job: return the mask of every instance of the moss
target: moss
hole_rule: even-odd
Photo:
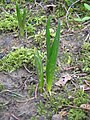
[[[82,45],[82,47],[80,55],[79,62],[81,64],[81,68],[83,72],[85,72],[90,73],[90,43],[86,42]]]
[[[0,90],[1,92],[4,88],[4,86],[1,82],[0,84]]]

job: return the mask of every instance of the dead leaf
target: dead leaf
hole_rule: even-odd
[[[79,107],[81,108],[85,110],[86,110],[90,111],[90,104],[83,104]]]
[[[88,85],[84,84],[82,85],[80,85],[80,89],[82,89],[84,91],[88,91],[89,92],[90,91],[90,87]]]
[[[67,111],[63,110],[60,112],[59,113],[61,118],[66,116],[67,115]]]
[[[71,80],[72,77],[70,77],[72,76],[67,73],[65,73],[61,76],[60,80],[55,83],[56,86],[63,86],[70,80]]]

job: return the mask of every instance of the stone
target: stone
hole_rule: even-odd
[[[52,116],[52,120],[62,120],[64,119],[60,117],[60,114],[56,114]]]

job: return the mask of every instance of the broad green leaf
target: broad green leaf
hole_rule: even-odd
[[[89,10],[90,10],[90,5],[89,5],[85,3],[84,4],[85,8]]]
[[[75,21],[82,22],[82,19],[80,18],[74,18]]]
[[[50,17],[49,17],[47,22],[46,31],[46,42],[47,54],[47,59],[49,59],[50,53],[50,29],[49,31],[50,27]]]
[[[83,18],[82,19],[83,22],[89,20],[90,18],[89,16],[87,16]]]
[[[75,21],[80,22],[85,22],[85,21],[90,19],[90,17],[88,16],[85,17],[81,19],[82,18],[74,18]]]
[[[50,49],[50,54],[49,59],[47,59],[46,71],[46,75],[47,89],[50,94],[51,93],[51,89],[54,75],[56,62],[57,58],[58,50],[59,46],[60,34],[60,19],[58,22],[58,27],[56,33],[56,34],[52,47]]]
[[[44,85],[44,78],[43,71],[43,67],[42,63],[41,58],[37,50],[35,52],[35,61],[37,70],[37,74],[39,79],[39,89],[41,93],[42,93]]]

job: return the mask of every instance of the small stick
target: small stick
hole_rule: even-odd
[[[37,98],[38,87],[38,83],[36,86],[35,93],[35,98]]]
[[[10,115],[16,120],[21,120],[13,114]]]
[[[28,68],[27,68],[25,64],[23,65],[25,69],[28,73],[31,73]]]

